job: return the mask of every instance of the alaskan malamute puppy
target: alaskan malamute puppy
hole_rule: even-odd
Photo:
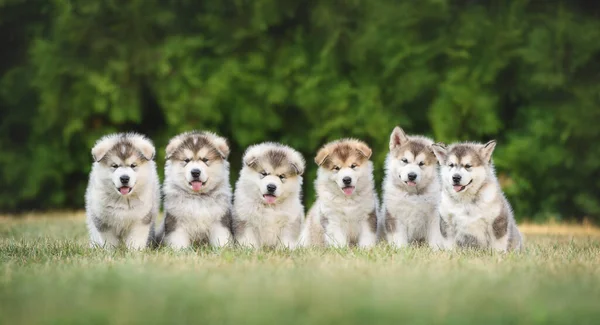
[[[437,206],[439,202],[441,189],[438,175],[437,160],[431,147],[434,143],[431,139],[420,136],[407,136],[400,127],[396,127],[391,134],[389,147],[390,151],[386,159],[385,168],[385,176],[383,186],[383,205],[380,216],[379,228],[380,236],[391,244],[400,247],[413,243],[430,243],[432,239],[436,238],[435,233],[439,231]]]
[[[181,134],[171,139],[166,149],[165,181],[163,185],[165,217],[156,237],[158,243],[163,243],[170,247],[179,249],[188,247],[194,244],[208,243],[213,246],[222,246],[227,244],[232,240],[231,227],[231,188],[229,182],[229,164],[227,160],[230,151],[226,140],[214,133],[193,131]]]
[[[361,247],[370,247],[376,244],[377,240],[376,232],[377,226],[377,197],[374,187],[373,166],[370,160],[372,150],[362,141],[351,139],[342,139],[324,145],[316,155],[315,161],[319,168],[315,183],[317,198],[308,215],[301,239],[303,245],[309,245],[343,247],[356,244]]]
[[[151,141],[142,135],[131,133],[123,133],[105,136],[96,143],[92,150],[92,155],[94,160],[85,197],[86,205],[87,224],[92,246],[113,247],[123,244],[129,248],[138,249],[145,248],[153,237],[154,221],[159,211],[160,199],[160,188],[154,160],[155,149]]]
[[[305,168],[305,161],[301,154],[295,150],[287,146],[275,143],[262,143],[248,148],[243,157],[243,166],[235,189],[234,200],[233,229],[235,238],[240,245],[258,248],[264,246],[296,248],[304,216],[304,210],[301,201],[302,174]]]
[[[458,143],[446,147],[442,144],[433,145],[434,152],[441,166],[441,178],[442,188],[441,201],[439,207],[441,236],[445,239],[446,248],[461,247],[471,247],[490,248],[502,251],[519,250],[522,245],[522,238],[516,224],[510,204],[504,196],[496,177],[492,160],[492,154],[497,142],[491,141],[485,144],[467,143]]]

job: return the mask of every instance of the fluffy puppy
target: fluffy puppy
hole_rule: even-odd
[[[304,216],[303,206],[301,202],[301,195],[302,177],[305,167],[305,161],[301,154],[295,150],[285,145],[274,143],[262,143],[248,148],[243,157],[243,166],[235,188],[234,199],[233,230],[235,238],[240,245],[257,248],[265,246],[295,248],[297,244],[299,234]]]
[[[447,148],[442,144],[433,145],[434,152],[441,165],[442,194],[439,207],[440,223],[440,233],[444,239],[446,248],[461,247],[469,247],[490,248],[501,251],[520,250],[522,246],[522,238],[516,224],[510,204],[504,196],[496,177],[492,160],[492,154],[496,144],[495,140],[485,144],[471,143],[456,143]]]
[[[383,188],[383,201],[379,224],[380,237],[396,247],[402,247],[412,243],[426,243],[436,245],[432,242],[439,231],[437,223],[437,207],[439,202],[441,189],[438,175],[437,160],[431,147],[434,143],[431,139],[420,136],[407,136],[400,127],[396,127],[391,134],[389,147],[390,151],[386,158]]]
[[[175,249],[187,248],[194,244],[203,244],[207,243],[213,246],[222,246],[228,244],[232,240],[231,227],[231,188],[229,182],[229,164],[227,160],[230,151],[226,139],[209,132],[194,131],[181,134],[171,139],[166,149],[165,181],[163,185],[165,217],[161,227],[157,233],[157,241]]]
[[[94,160],[85,196],[86,206],[87,225],[92,247],[99,247],[113,248],[122,244],[131,249],[142,249],[148,245],[153,236],[154,221],[159,211],[160,199],[160,191],[158,178],[154,161],[155,149],[151,141],[142,135],[134,133],[120,133],[105,136],[96,143],[91,152]]]
[[[377,212],[377,196],[374,188],[373,171],[373,166],[370,160],[372,150],[362,141],[351,139],[342,139],[324,145],[316,155],[315,162],[319,166],[315,185],[317,197],[316,201],[308,213],[307,221],[301,237],[302,245],[324,245],[338,247],[344,247],[350,245],[357,245],[361,247],[370,247],[376,244]]]

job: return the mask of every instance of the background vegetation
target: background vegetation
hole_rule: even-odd
[[[441,141],[497,139],[496,163],[501,180],[519,218],[591,218],[600,223],[600,204],[596,192],[600,185],[600,63],[600,4],[592,1],[507,1],[429,0],[415,1],[381,0],[360,1],[272,0],[169,1],[149,0],[52,0],[46,1],[0,0],[0,142],[0,212],[83,207],[83,195],[91,162],[90,149],[96,139],[109,132],[133,130],[148,134],[159,148],[158,165],[164,163],[164,148],[169,137],[190,129],[211,129],[231,139],[233,171],[239,168],[241,154],[247,145],[266,140],[281,141],[297,148],[308,158],[310,168],[306,178],[306,202],[313,201],[312,180],[316,169],[311,160],[320,144],[343,136],[365,139],[373,148],[379,180],[390,132],[397,123],[412,133],[423,133]]]

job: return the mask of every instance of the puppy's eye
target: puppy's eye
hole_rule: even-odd
[[[202,162],[206,163],[210,160],[208,158],[202,158]]]
[[[184,159],[185,164],[186,163],[188,163],[192,160],[188,158]]]
[[[119,167],[117,164],[113,164],[112,163],[111,168],[115,169]]]
[[[404,163],[408,163],[408,160],[406,158],[402,158],[401,161]]]
[[[471,169],[472,165],[468,164],[467,163],[464,167],[467,169]]]
[[[351,168],[354,169],[359,166],[357,164],[353,164],[352,163]]]
[[[455,166],[455,164],[451,163],[449,165],[450,168],[454,168]]]
[[[132,169],[138,166],[136,165],[138,164],[133,163],[129,166],[132,168]]]
[[[279,175],[280,180],[283,180],[287,177],[286,176],[282,174],[283,175]]]
[[[339,166],[335,166],[334,165],[333,170],[338,171],[340,170],[340,167]]]
[[[260,175],[264,177],[268,175],[266,171],[262,171],[261,170]]]
[[[422,167],[423,166],[426,164],[422,161],[421,162],[420,161],[418,165]]]

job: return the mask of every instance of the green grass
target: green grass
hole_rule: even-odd
[[[177,252],[166,249],[145,252],[105,251],[88,249],[83,218],[0,219],[0,324],[144,324],[165,323],[266,324],[270,323],[293,324],[437,324],[600,324],[600,235],[597,230],[587,231],[558,227],[526,233],[527,249],[522,254],[500,254],[478,251],[452,252],[433,252],[426,248],[395,250],[382,245],[368,252],[356,249],[340,250],[270,250],[254,251],[239,249],[215,250],[208,248]]]

